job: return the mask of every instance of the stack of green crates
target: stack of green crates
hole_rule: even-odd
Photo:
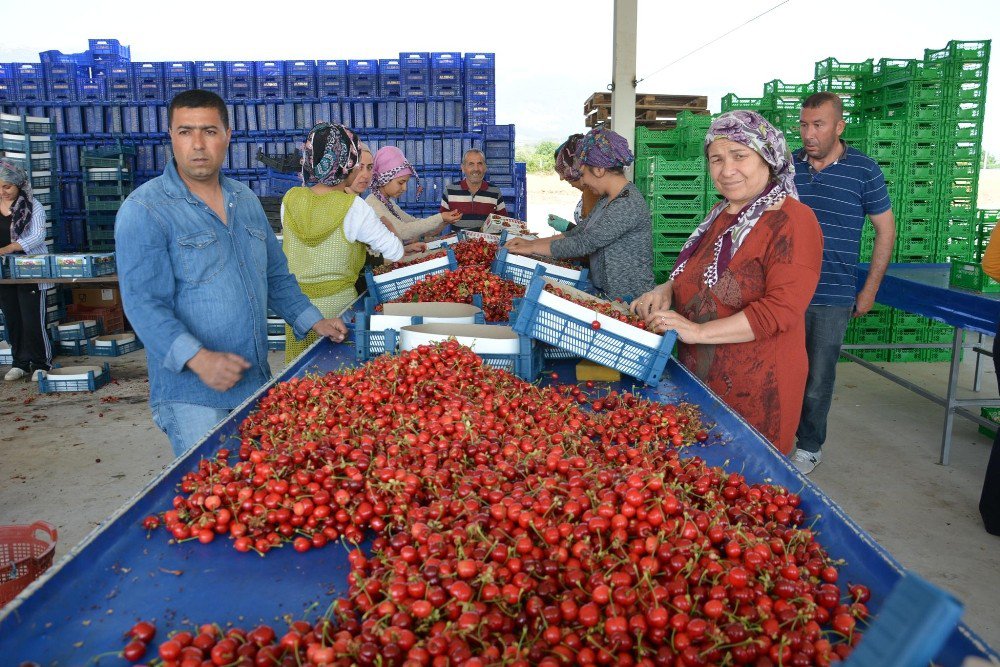
[[[974,231],[975,242],[974,249],[973,261],[980,263],[991,234],[998,221],[1000,221],[1000,210],[994,209],[977,209],[975,218]]]
[[[635,183],[646,198],[651,211],[654,259],[654,275],[658,283],[666,281],[683,244],[718,199],[708,174],[703,152],[704,137],[711,120],[709,115],[696,115],[685,111],[678,115],[676,128],[667,130],[652,130],[641,127],[636,129],[636,152]]]
[[[132,190],[134,181],[134,170],[132,166],[135,151],[134,146],[119,144],[115,146],[87,151],[81,155],[81,166],[84,172],[83,186],[87,223],[87,242],[89,250],[100,252],[114,251],[114,222],[119,207]]]

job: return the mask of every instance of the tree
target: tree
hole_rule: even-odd
[[[527,171],[532,173],[549,172],[553,171],[555,162],[554,157],[554,153],[560,144],[552,141],[542,141],[536,144],[525,145],[517,148],[515,157],[516,161],[526,163],[526,167]]]

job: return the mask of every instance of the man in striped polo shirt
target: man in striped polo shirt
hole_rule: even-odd
[[[484,179],[486,172],[485,154],[477,149],[471,149],[464,154],[461,167],[464,177],[458,184],[449,184],[446,188],[440,208],[441,213],[453,210],[459,211],[463,216],[457,221],[451,224],[455,227],[472,231],[480,231],[489,215],[495,213],[502,215],[507,215],[503,197],[499,189],[491,186]]]
[[[892,255],[895,238],[895,222],[883,174],[877,162],[840,140],[845,126],[842,101],[837,95],[821,91],[804,100],[800,116],[800,133],[804,147],[795,154],[795,182],[801,201],[812,208],[820,222],[824,237],[823,261],[819,283],[806,315],[806,341],[809,369],[793,462],[800,471],[808,475],[820,462],[822,446],[826,438],[827,421],[832,399],[837,363],[847,326],[851,318],[865,315],[874,305],[875,297]],[[862,231],[866,215],[875,227],[875,241],[868,278],[862,288],[857,290],[857,269]]]

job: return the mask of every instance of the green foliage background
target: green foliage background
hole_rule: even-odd
[[[536,144],[525,145],[517,147],[515,153],[515,157],[516,161],[526,163],[526,168],[529,173],[552,172],[554,169],[554,153],[560,144],[553,141],[543,141]]]

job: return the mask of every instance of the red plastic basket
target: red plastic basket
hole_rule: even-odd
[[[29,526],[0,526],[0,607],[11,601],[30,583],[51,566],[57,541],[57,531],[53,526],[45,522],[39,521]]]

